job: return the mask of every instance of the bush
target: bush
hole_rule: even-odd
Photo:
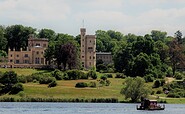
[[[95,88],[96,86],[96,82],[90,82],[89,85],[89,87],[91,87]]]
[[[156,94],[161,94],[163,92],[161,90],[157,90]]]
[[[102,76],[101,77],[102,80],[107,80],[107,75],[106,74]]]
[[[96,71],[91,70],[87,73],[87,77],[91,77],[93,79],[97,79],[97,76]]]
[[[22,83],[26,83],[27,81],[26,76],[22,75],[21,75],[17,77],[18,82]]]
[[[124,79],[126,76],[125,75],[121,73],[117,73],[115,77],[116,78],[120,78]]]
[[[51,87],[55,87],[57,84],[56,80],[54,80],[50,83],[49,83],[48,87],[51,88]]]
[[[153,87],[156,88],[160,87],[161,83],[160,80],[156,80],[154,83]]]
[[[46,76],[42,76],[39,81],[40,84],[48,84],[55,80],[55,78],[50,76],[51,75],[44,75]]]
[[[63,74],[60,70],[56,69],[52,72],[52,76],[56,78],[56,80],[62,80],[63,78]]]
[[[10,94],[15,94],[19,93],[19,92],[24,90],[23,85],[20,83],[16,83],[12,88],[10,92]]]
[[[88,84],[84,82],[78,82],[75,86],[75,87],[80,88],[88,87]]]
[[[178,80],[182,80],[183,76],[181,73],[178,72],[175,74],[175,78]]]
[[[111,74],[107,74],[107,78],[113,78],[113,75]]]
[[[68,76],[69,81],[70,80],[83,79],[88,79],[88,77],[84,72],[77,70],[71,70],[67,72]]]
[[[149,74],[145,76],[144,77],[145,81],[148,82],[153,82],[154,81],[154,77],[150,74]]]

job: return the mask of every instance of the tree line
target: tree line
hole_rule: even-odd
[[[111,66],[114,72],[120,72],[132,77],[139,76],[143,77],[144,76],[152,74],[155,77],[161,77],[165,73],[169,76],[172,70],[172,75],[174,75],[177,68],[184,68],[184,53],[185,39],[180,31],[175,32],[173,36],[167,36],[167,32],[156,30],[152,30],[150,34],[146,34],[143,36],[138,36],[134,34],[128,33],[130,34],[125,35],[120,32],[111,30],[106,31],[102,30],[98,30],[95,32],[96,38],[96,52],[112,52],[113,56],[114,65]],[[80,61],[80,35],[74,36],[67,34],[61,33],[57,33],[53,30],[49,29],[45,29],[38,30],[34,28],[21,25],[13,25],[9,26],[0,26],[0,56],[7,56],[8,48],[18,50],[21,48],[26,49],[28,41],[27,43],[30,34],[34,34],[37,38],[48,38],[49,42],[49,46],[45,53],[45,57],[49,63],[56,62],[59,69],[63,68],[65,71],[66,67],[70,69],[77,68],[81,68]],[[100,62],[101,65],[105,63]]]

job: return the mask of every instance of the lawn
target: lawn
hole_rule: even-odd
[[[75,88],[76,83],[79,82],[85,82],[90,83],[88,82],[94,81],[97,83],[97,80],[90,80],[92,79],[86,80],[65,80],[57,81],[57,86],[52,88],[48,88],[48,85],[44,84],[34,83],[27,83],[23,84],[24,88],[24,91],[19,93],[16,95],[6,95],[0,96],[0,98],[3,97],[13,97],[18,98],[22,97],[39,98],[51,98],[70,99],[77,98],[81,99],[85,99],[104,98],[116,98],[120,101],[124,101],[124,96],[120,94],[120,91],[123,86],[122,82],[123,83],[125,79],[112,78],[108,78],[109,81],[110,79],[111,84],[108,86],[99,87],[97,84],[98,87],[94,88],[86,87],[88,88]],[[166,95],[164,94],[155,94],[148,97],[151,99],[157,99],[158,95],[159,97],[158,101],[159,100],[167,101],[167,103],[178,104],[185,104],[185,98],[166,98]],[[15,71],[18,75],[31,75],[29,74],[40,72],[49,73],[51,72],[46,70],[28,69],[20,69],[14,68],[16,69],[10,69],[0,68],[0,71],[3,72],[9,71],[11,70]],[[151,88],[151,90],[156,92],[158,90],[163,88],[158,88],[152,89],[152,87],[153,83],[149,82],[151,83],[145,83],[147,84],[146,86],[150,88]],[[98,74],[98,78],[99,78],[104,74],[99,73]],[[115,76],[115,74],[112,75]]]

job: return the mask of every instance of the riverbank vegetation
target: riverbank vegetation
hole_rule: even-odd
[[[33,101],[37,102],[41,101],[54,102],[76,102],[74,101],[83,102],[106,102],[104,101],[111,102],[130,102],[130,99],[125,100],[124,95],[120,94],[121,89],[125,86],[123,84],[125,81],[125,77],[123,78],[117,78],[120,74],[113,73],[109,74],[105,73],[96,73],[98,78],[94,79],[90,78],[86,79],[64,80],[65,79],[60,80],[56,80],[57,85],[54,87],[48,87],[48,84],[40,84],[38,80],[39,78],[32,79],[32,81],[28,82],[27,81],[23,82],[24,91],[21,91],[17,94],[10,94],[8,93],[0,96],[0,101],[16,101],[20,102]],[[181,97],[179,98],[175,98],[167,97],[167,94],[164,93],[162,85],[161,87],[155,88],[153,87],[154,83],[155,82],[147,82],[149,83],[145,83],[145,86],[150,89],[150,93],[148,97],[152,99],[156,99],[160,102],[166,103],[185,103],[185,99]],[[38,76],[42,74],[46,74],[52,76],[56,71],[49,72],[44,72],[41,70],[37,70],[37,72],[32,74],[33,75],[18,75],[17,77],[21,76],[22,78],[25,77],[29,77],[31,76],[36,77],[35,74],[39,74]],[[87,83],[88,87],[83,87],[81,88],[75,87],[77,83]],[[165,82],[176,82],[176,78],[165,78]],[[100,80],[109,80],[110,83],[107,87],[105,83],[100,82]],[[112,75],[111,78],[106,77],[104,76],[109,76],[107,75]],[[10,71],[10,68],[5,70]],[[66,73],[60,72],[64,75]],[[11,69],[15,70],[16,73],[16,69]],[[32,71],[32,69],[29,70]]]
[[[147,91],[148,97],[153,99],[157,99],[162,102],[175,102],[180,103],[184,102],[185,94],[185,75],[184,71],[185,65],[185,39],[179,30],[175,32],[174,36],[167,36],[167,32],[156,30],[152,30],[151,32],[141,36],[130,34],[125,35],[120,32],[111,30],[105,31],[101,30],[97,30],[95,34],[96,36],[96,50],[99,52],[111,52],[113,56],[113,63],[109,64],[105,64],[101,59],[97,61],[96,67],[89,70],[82,68],[80,60],[80,35],[74,36],[56,32],[50,29],[42,29],[38,31],[31,27],[27,27],[20,25],[13,25],[8,27],[0,26],[0,57],[7,57],[8,48],[18,50],[21,48],[26,49],[27,45],[28,35],[33,33],[36,37],[49,39],[49,45],[45,53],[45,57],[49,64],[56,62],[57,68],[59,70],[53,69],[47,70],[25,69],[18,69],[0,68],[1,73],[0,79],[1,78],[0,90],[2,91],[8,87],[7,91],[1,94],[0,98],[8,97],[13,99],[28,98],[59,99],[81,99],[114,98],[119,100],[117,101],[128,102],[132,99],[133,102],[139,102],[139,97],[133,101],[133,97],[142,96],[146,94],[138,95],[138,89],[134,89],[137,94],[132,97],[131,94],[125,93],[128,87],[129,89],[128,79],[133,80],[129,83],[136,85],[133,81],[139,77],[143,79],[141,85],[145,85],[150,91]],[[3,77],[8,73],[11,74],[16,74],[16,81],[11,80],[12,78],[7,79]],[[21,91],[16,94],[9,94],[13,88]],[[8,85],[3,83],[7,81]],[[22,89],[18,89],[19,87],[23,87]],[[126,100],[123,98],[129,98]],[[179,101],[176,101],[178,97]]]

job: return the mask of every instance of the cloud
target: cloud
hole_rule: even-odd
[[[47,21],[62,20],[67,18],[67,16],[70,12],[70,7],[66,4],[65,4],[64,0],[27,0],[7,0],[2,2],[1,2],[0,6],[1,14],[0,12],[1,17],[10,19],[8,18],[14,19],[18,21],[21,21],[31,23],[43,21]]]

